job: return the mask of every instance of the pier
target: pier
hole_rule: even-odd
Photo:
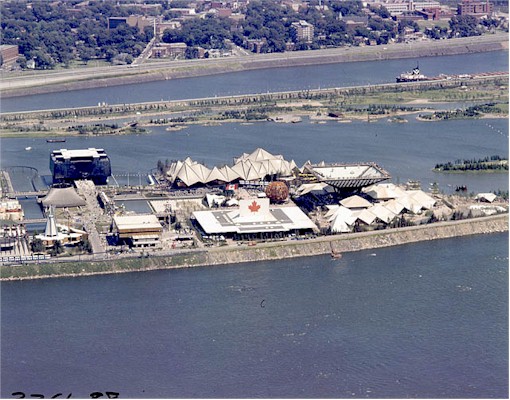
[[[38,191],[15,191],[7,193],[7,197],[11,199],[16,199],[34,197],[41,197],[45,196],[48,192],[48,190],[40,190]]]

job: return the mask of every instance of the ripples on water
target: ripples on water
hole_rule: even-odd
[[[495,234],[437,241],[345,254],[341,260],[332,260],[327,256],[237,265],[71,279],[2,283],[2,397],[16,390],[50,393],[71,390],[83,396],[94,390],[112,390],[120,392],[122,397],[312,397],[360,398],[405,397],[507,397],[508,376],[508,234]]]

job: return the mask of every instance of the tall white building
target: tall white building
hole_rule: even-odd
[[[313,42],[314,32],[314,26],[311,24],[303,20],[298,21],[300,22],[294,22],[290,25],[295,31],[296,36],[297,40],[302,41],[309,43]]]

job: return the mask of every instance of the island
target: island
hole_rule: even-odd
[[[462,160],[456,160],[453,162],[442,163],[438,164],[434,167],[433,171],[438,172],[508,172],[508,159],[496,155],[480,159]]]

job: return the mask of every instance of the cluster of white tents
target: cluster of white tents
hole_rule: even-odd
[[[404,190],[393,184],[378,184],[365,188],[363,191],[373,199],[379,202],[374,204],[359,196],[355,195],[342,200],[339,205],[332,205],[328,206],[328,211],[325,216],[330,223],[332,232],[352,232],[353,228],[356,223],[362,223],[367,225],[371,225],[375,222],[381,222],[385,224],[391,223],[397,216],[403,212],[409,212],[417,214],[424,210],[429,210],[435,205],[436,200],[421,190]]]
[[[188,187],[197,184],[205,184],[213,182],[230,183],[238,180],[255,181],[260,180],[269,175],[290,176],[294,170],[298,168],[294,161],[287,161],[280,155],[273,155],[264,149],[258,148],[252,154],[243,153],[240,157],[236,158],[233,166],[214,167],[210,169],[188,157],[183,161],[178,161],[171,164],[167,172],[167,179],[173,182],[181,182]]]

